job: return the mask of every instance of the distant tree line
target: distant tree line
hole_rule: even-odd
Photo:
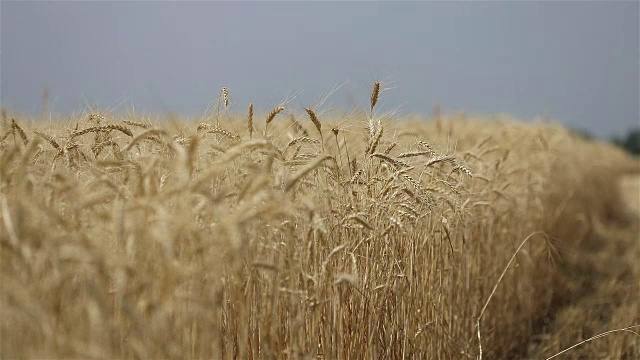
[[[640,127],[633,129],[629,130],[625,135],[619,136],[615,136],[610,139],[610,142],[622,148],[628,152],[635,155],[640,155]],[[588,131],[584,129],[577,129],[573,128],[575,129],[571,129],[573,133],[587,140],[593,140],[597,137],[594,136]]]
[[[619,137],[615,137],[611,139],[612,143],[613,143],[621,147],[630,153],[636,155],[640,155],[640,128],[629,130],[626,135]]]

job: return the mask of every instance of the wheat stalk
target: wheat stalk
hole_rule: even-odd
[[[15,120],[15,119],[12,118],[12,126],[13,130],[19,134],[19,136],[24,144],[25,145],[27,145],[28,141],[27,135],[26,134],[23,129],[19,126]]]
[[[229,102],[229,91],[227,87],[222,87],[221,92],[222,98],[225,109],[228,108]]]
[[[92,121],[94,122],[98,125],[103,121],[105,120],[105,116],[102,115],[98,113],[90,113],[88,117],[88,121]]]
[[[266,125],[267,125],[272,122],[277,115],[285,109],[284,106],[279,106],[275,108],[268,114],[268,115],[266,119]]]
[[[379,153],[372,153],[371,156],[379,158],[390,164],[396,168],[396,169],[400,169],[406,167],[410,167],[409,165],[403,162],[397,160],[390,157],[385,154]]]
[[[249,138],[252,139],[253,131],[254,131],[253,120],[253,103],[251,103],[249,104],[248,115],[248,126]]]
[[[286,148],[288,149],[290,147],[299,143],[305,143],[316,144],[316,145],[321,143],[317,140],[306,136],[302,136],[296,138],[292,140],[288,143]]]
[[[384,154],[389,155],[390,152],[397,146],[397,142],[394,142],[392,143],[385,149]]]
[[[418,144],[419,145],[424,148],[428,151],[430,152],[431,156],[436,156],[437,153],[434,150],[431,145],[426,142],[422,141],[419,141]]]
[[[380,89],[380,85],[381,86],[380,82],[375,82],[373,88],[371,95],[370,102],[370,112],[372,113],[374,108],[376,105],[378,101]]]
[[[425,155],[432,156],[432,151],[427,150],[425,151],[421,151],[407,152],[401,153],[396,157],[401,158],[405,158],[421,156]]]
[[[329,155],[322,155],[317,158],[306,166],[298,171],[293,177],[286,182],[285,187],[285,191],[289,191],[299,180],[311,171],[317,167],[323,162],[329,159],[332,159],[333,157]]]
[[[627,332],[635,335],[636,336],[640,337],[640,335],[638,332],[631,330],[636,328],[640,328],[640,324],[632,325],[627,327],[615,329],[607,331],[600,333],[580,342],[573,345],[551,356],[546,358],[545,360],[549,360],[561,355],[573,349],[591,341],[607,336],[614,333],[621,332]]]
[[[291,122],[294,130],[297,134],[301,134],[303,136],[307,136],[308,138],[309,134],[308,131],[297,121],[296,117],[292,114],[291,113],[290,120]]]
[[[378,146],[383,134],[383,126],[380,126],[375,135],[371,138],[366,151],[365,150],[365,154],[369,155],[374,153]]]
[[[451,156],[440,156],[432,159],[425,164],[425,168],[442,162],[449,163],[454,166],[456,165],[455,161],[455,157]]]
[[[321,125],[322,125],[314,111],[310,108],[305,108],[306,111],[309,116],[310,119],[316,128],[319,134],[322,136]]]
[[[364,215],[363,213],[355,213],[357,214],[352,214],[344,218],[339,223],[343,225],[347,222],[352,220],[358,223],[362,226],[370,230],[374,230],[373,226],[368,222],[365,220]]]
[[[321,129],[321,125],[322,125],[314,111],[310,108],[305,108],[306,111],[310,119],[314,125],[320,135],[321,139],[321,143],[324,152],[324,144],[323,135]]]
[[[123,151],[127,151],[129,150],[136,144],[140,141],[146,138],[153,136],[161,135],[165,135],[167,134],[166,130],[161,129],[157,128],[153,128],[145,130],[132,139],[130,143],[123,149]]]
[[[52,146],[56,149],[59,150],[60,148],[59,144],[56,142],[54,138],[50,136],[40,132],[36,131],[34,131],[35,134],[43,138],[44,139]]]
[[[209,133],[222,135],[233,140],[237,140],[240,139],[240,136],[236,134],[230,132],[222,128],[215,126],[217,127],[212,127],[208,129],[206,133]]]
[[[133,138],[132,132],[127,128],[123,126],[114,124],[109,125],[92,127],[78,131],[74,131],[71,135],[71,139],[88,133],[95,132],[99,132],[113,130],[117,130]]]
[[[285,109],[284,106],[279,106],[275,108],[268,114],[268,115],[266,119],[265,130],[265,135],[266,137],[267,130],[269,125],[274,119],[277,115]]]
[[[150,128],[149,127],[149,125],[145,123],[141,122],[137,122],[128,120],[122,120],[122,122],[126,124],[131,126],[138,127],[146,129]]]

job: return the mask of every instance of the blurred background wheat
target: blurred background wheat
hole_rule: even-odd
[[[549,356],[601,331],[640,323],[638,293],[638,217],[622,205],[616,181],[624,174],[639,170],[638,162],[612,145],[590,141],[555,124],[523,124],[506,117],[483,119],[439,112],[430,120],[399,119],[376,111],[379,83],[374,84],[369,111],[356,111],[346,116],[320,115],[310,108],[298,113],[280,104],[269,113],[219,116],[224,109],[210,113],[200,124],[179,119],[118,118],[95,113],[52,122],[27,122],[5,119],[2,131],[0,172],[2,305],[0,350],[3,358],[316,358],[339,359],[372,358],[520,358]],[[622,333],[588,343],[568,354],[627,359],[640,357],[640,337]],[[598,304],[581,304],[581,298],[590,295]]]

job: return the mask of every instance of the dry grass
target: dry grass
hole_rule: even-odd
[[[640,324],[638,294],[638,243],[628,239],[637,224],[619,207],[620,197],[611,183],[634,165],[624,154],[607,145],[588,142],[555,125],[517,123],[509,119],[473,119],[439,114],[436,122],[374,120],[380,84],[372,93],[370,114],[344,119],[321,119],[334,136],[323,137],[321,122],[311,109],[305,110],[318,134],[313,136],[297,121],[272,121],[284,108],[278,105],[263,124],[253,124],[253,105],[247,115],[210,124],[152,122],[135,119],[102,119],[78,131],[77,124],[13,122],[2,130],[0,161],[1,358],[193,358],[460,359],[487,358],[547,357],[602,331]],[[622,359],[640,358],[640,338],[623,332],[592,341],[562,355],[603,354]],[[593,320],[578,299],[589,291],[597,293],[608,319]],[[594,275],[580,278],[584,266]]]

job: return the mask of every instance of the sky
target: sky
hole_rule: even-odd
[[[415,113],[430,115],[434,104],[439,102],[444,112],[463,110],[470,114],[508,113],[524,120],[545,114],[571,127],[585,130],[602,137],[620,135],[640,124],[640,1],[588,2],[511,2],[188,2],[132,1],[106,2],[0,2],[0,7],[0,103],[8,109],[35,115],[41,113],[45,86],[49,91],[49,110],[61,114],[86,111],[88,105],[125,112],[134,108],[136,113],[169,111],[194,116],[202,114],[224,86],[229,88],[232,110],[245,113],[249,102],[253,102],[258,110],[268,111],[285,99],[296,112],[317,104],[334,89],[338,88],[318,110],[366,108],[372,84],[381,80],[384,90],[379,111],[393,111],[399,117]]]

